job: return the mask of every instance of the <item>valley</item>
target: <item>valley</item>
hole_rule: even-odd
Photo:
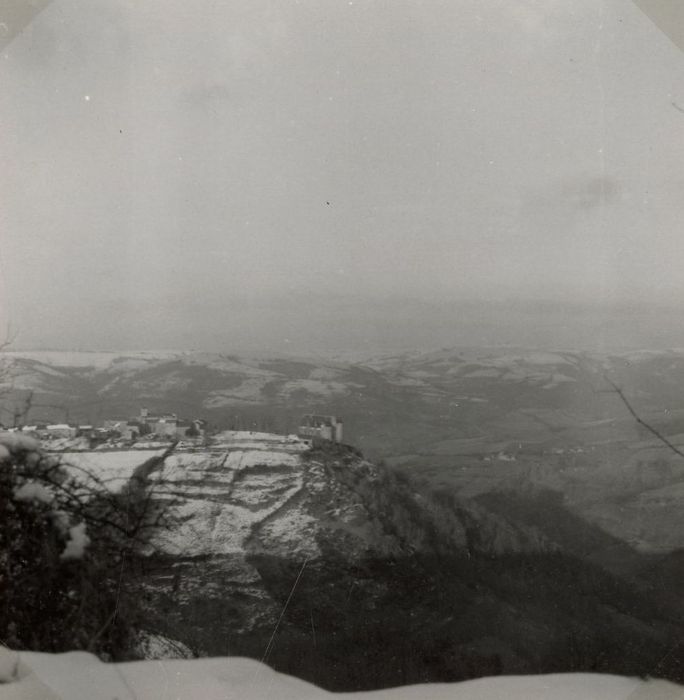
[[[98,424],[106,417],[136,416],[143,405],[157,411],[205,418],[213,430],[240,429],[288,434],[295,432],[302,414],[312,412],[339,415],[344,421],[345,441],[358,447],[369,459],[380,460],[436,487],[445,486],[468,499],[493,490],[539,487],[561,492],[572,511],[647,552],[668,551],[684,545],[684,532],[677,494],[684,486],[684,461],[635,422],[607,379],[622,387],[640,416],[676,444],[684,444],[684,351],[597,354],[519,350],[463,349],[371,359],[357,364],[297,359],[248,358],[200,353],[3,353],[4,405],[0,421],[8,425],[13,414],[30,404],[22,422],[62,420]]]
[[[684,540],[684,461],[635,421],[607,379],[621,387],[637,414],[677,445],[684,444],[684,412],[678,402],[684,386],[684,352],[597,355],[519,351],[463,350],[375,359],[360,364],[245,358],[190,353],[58,356],[9,354],[2,356],[6,412],[28,406],[26,421],[69,418],[96,424],[105,417],[137,415],[141,407],[202,417],[208,427],[204,439],[177,444],[163,466],[146,477],[147,496],[168,512],[170,521],[143,549],[131,585],[140,586],[145,613],[139,624],[144,639],[161,640],[167,654],[249,656],[333,690],[364,689],[409,683],[457,680],[484,675],[582,670],[659,676],[681,681],[679,645],[684,635],[684,601],[679,588]],[[75,472],[92,471],[113,493],[127,486],[139,464],[169,447],[142,437],[104,450],[53,442],[52,453]],[[293,433],[303,413],[335,414],[344,420],[345,444],[309,444]]]

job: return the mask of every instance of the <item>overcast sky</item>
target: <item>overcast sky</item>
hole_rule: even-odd
[[[455,308],[464,301],[497,309],[522,308],[530,328],[541,305],[566,331],[548,342],[566,342],[575,328],[557,308],[684,307],[684,55],[633,3],[622,0],[230,0],[54,0],[6,45],[0,57],[0,221],[2,313],[20,331],[18,345],[75,347],[208,346],[293,345],[382,344],[382,318],[404,345],[423,346],[439,326],[434,342],[519,342],[515,334],[465,332]],[[360,327],[345,338],[319,329],[342,308],[343,325]]]

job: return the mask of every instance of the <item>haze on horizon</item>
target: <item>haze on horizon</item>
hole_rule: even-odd
[[[86,349],[190,348],[292,352],[376,352],[450,345],[501,344],[596,348],[684,346],[683,200],[684,54],[634,4],[615,0],[463,0],[459,2],[310,1],[110,0],[43,0],[41,14],[4,16],[7,42],[1,54],[0,149],[5,167],[0,178],[1,319],[18,330],[17,346]]]

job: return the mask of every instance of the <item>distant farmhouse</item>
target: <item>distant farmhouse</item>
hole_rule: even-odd
[[[206,422],[202,420],[195,420],[191,421],[179,419],[176,414],[150,415],[148,408],[142,408],[139,415],[132,419],[109,419],[104,421],[104,431],[118,433],[123,440],[135,440],[147,434],[151,434],[166,438],[182,438],[203,435],[206,429]]]
[[[41,424],[39,425],[29,425],[21,427],[21,432],[32,435],[37,435],[44,438],[74,438],[79,430],[74,426],[66,424]]]
[[[66,424],[51,424],[46,426],[46,430],[49,436],[55,438],[74,438],[77,432],[77,428]]]
[[[13,431],[20,430],[22,433],[35,436],[44,439],[49,439],[73,438],[80,434],[80,428],[76,426],[67,424],[50,424],[40,423],[42,424],[25,425],[20,428],[10,428],[9,430]]]
[[[343,439],[343,422],[334,416],[330,416],[311,414],[303,416],[298,429],[298,436],[307,439],[320,439],[334,442],[341,443]]]

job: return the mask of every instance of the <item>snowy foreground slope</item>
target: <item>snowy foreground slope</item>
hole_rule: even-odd
[[[264,698],[283,700],[311,700],[330,697],[376,700],[665,700],[684,699],[684,688],[662,681],[646,681],[616,676],[592,674],[555,674],[551,675],[486,678],[461,683],[420,685],[358,693],[330,693],[303,681],[278,673],[258,662],[243,658],[222,658],[187,660],[151,661],[105,664],[93,656],[82,652],[55,655],[27,652],[16,654],[4,650],[0,655],[0,671],[7,682],[0,684],[0,699],[5,700],[164,700],[260,700]]]

